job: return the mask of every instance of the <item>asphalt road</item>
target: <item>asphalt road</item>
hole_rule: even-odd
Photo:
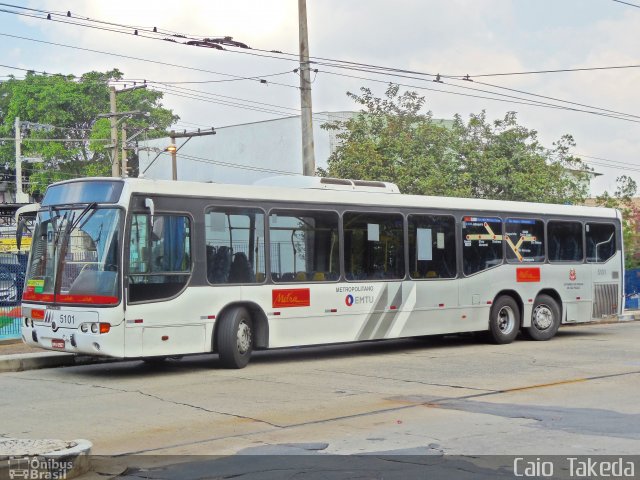
[[[93,442],[95,455],[224,455],[236,453],[281,454],[358,454],[376,452],[412,454],[484,455],[554,455],[637,454],[640,450],[640,322],[629,323],[564,327],[549,343],[518,340],[511,345],[495,346],[471,336],[417,339],[259,352],[244,370],[220,370],[216,356],[188,357],[154,366],[135,361],[0,374],[1,435],[22,438],[85,438]]]

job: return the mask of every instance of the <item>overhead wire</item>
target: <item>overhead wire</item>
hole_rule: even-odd
[[[37,43],[46,44],[83,51],[133,60],[143,62],[183,69],[201,72],[247,80],[252,80],[252,78],[243,76],[214,71],[206,69],[167,62],[137,57],[130,55],[121,54],[82,47],[55,42],[53,42],[27,37],[0,32],[0,36],[19,39]],[[276,85],[290,88],[299,89],[298,86],[268,81],[266,85]],[[262,84],[265,84],[259,80],[254,80]]]
[[[436,77],[438,82],[442,78],[471,80],[469,75],[463,76],[443,75],[420,72],[409,70],[378,66],[354,62],[327,59],[322,57],[311,57],[320,60],[327,60],[333,63],[325,63],[315,60],[310,63],[315,63],[336,68],[346,68],[357,71],[365,71],[369,73],[373,73],[391,75],[403,77],[400,73],[409,73],[424,76]],[[595,107],[577,102],[568,101],[552,97],[526,92],[519,90],[518,93],[543,98],[551,99],[565,103],[582,106],[605,112],[613,113],[615,115],[604,115],[595,112],[578,109],[566,109],[579,112],[599,115],[622,120],[626,119],[616,115],[624,117],[639,117],[637,116],[599,107]],[[488,93],[502,97],[523,100],[522,98],[474,88],[455,85],[456,88],[461,88],[479,91],[483,93]],[[508,74],[543,73],[548,73],[552,70],[545,70],[547,71],[511,72]],[[588,69],[630,68],[640,66],[595,67]],[[127,26],[110,22],[105,22],[113,25],[117,25],[122,28],[132,29],[134,26]],[[240,50],[225,50],[237,53],[252,54],[253,53]],[[562,71],[577,71],[586,69],[582,68],[580,69],[562,69]],[[271,51],[270,53],[292,56],[294,54],[287,54]],[[505,87],[490,85],[494,88],[509,90]],[[18,6],[7,4],[0,4],[16,8],[22,8]],[[265,50],[259,49],[249,49],[261,52],[266,52]],[[185,35],[177,35],[181,38],[191,38]],[[489,76],[494,74],[485,74],[473,76]],[[542,106],[545,102],[537,102],[538,106]],[[21,14],[18,12],[7,11],[7,13],[12,13]],[[154,28],[154,33],[162,32]],[[101,22],[98,20],[88,19],[95,22]],[[494,98],[484,98],[490,100],[497,100]],[[269,57],[280,58],[272,55]],[[44,9],[39,11],[45,13]],[[116,33],[123,33],[121,30]],[[81,25],[91,27],[91,25]],[[292,86],[294,89],[299,87]],[[434,90],[443,92],[443,90]],[[135,32],[140,36],[139,32]],[[129,34],[132,32],[124,32]],[[258,56],[266,56],[261,54]],[[110,54],[107,52],[100,52],[105,53]],[[558,107],[554,105],[554,108]],[[418,79],[423,80],[423,78]]]
[[[253,171],[269,173],[274,173],[284,175],[297,176],[301,176],[301,173],[283,170],[272,169],[261,167],[248,165],[244,165],[228,162],[214,160],[192,155],[180,153],[180,157],[183,158],[201,163],[212,164],[225,167]],[[161,152],[160,156],[169,155],[169,154],[165,152]]]

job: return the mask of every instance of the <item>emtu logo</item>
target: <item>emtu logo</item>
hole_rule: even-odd
[[[353,295],[349,294],[345,297],[345,304],[350,307],[351,306],[352,306],[354,302],[354,298]]]

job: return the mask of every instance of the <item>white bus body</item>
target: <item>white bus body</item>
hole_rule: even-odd
[[[60,182],[49,187],[41,206],[32,246],[23,301],[22,337],[28,345],[68,352],[124,358],[163,357],[217,351],[225,367],[245,367],[252,350],[464,332],[486,331],[496,343],[509,343],[520,330],[539,341],[553,337],[560,323],[589,322],[622,313],[624,269],[620,215],[617,210],[592,207],[403,195],[389,185],[373,182],[358,185],[307,178],[303,188],[99,178]]]

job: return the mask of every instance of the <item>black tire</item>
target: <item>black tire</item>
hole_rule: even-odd
[[[217,349],[221,363],[224,368],[235,369],[244,368],[249,362],[253,349],[253,321],[248,311],[243,307],[235,307],[225,313],[221,319],[217,331]]]
[[[520,311],[517,303],[511,296],[500,296],[494,303],[490,311],[489,326],[489,339],[496,344],[507,344],[513,342],[519,331],[521,323],[520,320]]]
[[[545,341],[554,337],[557,332],[561,322],[561,311],[557,301],[547,294],[542,294],[537,297],[533,306],[531,322],[531,326],[523,329],[526,336],[533,340],[540,341]]]
[[[168,357],[164,356],[156,356],[154,357],[146,357],[142,358],[143,362],[149,365],[161,365],[165,363]]]

